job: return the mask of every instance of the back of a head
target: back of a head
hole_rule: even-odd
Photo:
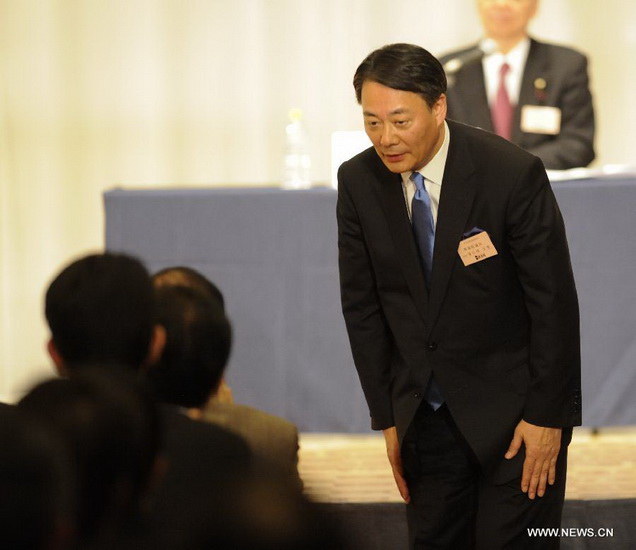
[[[193,500],[184,502],[176,513],[175,526],[162,540],[162,548],[178,548],[182,550],[201,550],[209,548],[225,550],[346,550],[353,548],[342,526],[334,515],[328,514],[324,508],[312,502],[293,486],[277,476],[248,475],[215,493],[206,495],[198,494]]]
[[[365,81],[373,81],[390,88],[416,93],[422,97],[431,108],[441,95],[445,93],[447,88],[447,79],[441,63],[429,52],[423,48],[410,44],[398,43],[385,46],[370,53],[358,67],[354,76],[353,83],[358,103],[361,102],[363,85]]]
[[[31,390],[20,402],[18,407],[51,431],[59,435],[72,451],[78,488],[78,533],[83,540],[92,539],[102,528],[132,521],[137,515],[140,502],[146,489],[159,448],[160,427],[157,412],[151,395],[132,373],[121,367],[110,365],[104,368],[83,365],[73,377],[66,379],[58,378],[41,383]]]
[[[166,343],[160,360],[149,371],[148,375],[156,390],[159,401],[189,408],[201,408],[218,385],[229,356],[231,345],[231,326],[218,302],[192,288],[181,286],[163,286],[156,289],[157,322],[166,329]]]
[[[217,286],[200,272],[192,268],[184,266],[174,266],[160,270],[152,276],[152,281],[155,288],[159,288],[167,286],[181,286],[191,288],[202,293],[218,303],[223,310],[225,306],[223,294]]]
[[[67,266],[51,283],[46,294],[45,312],[55,346],[66,365],[71,366],[80,363],[109,362],[125,364],[136,368],[140,366],[147,357],[152,336],[154,311],[152,285],[146,268],[136,259],[126,255],[106,253],[83,257]]]
[[[248,480],[242,485],[236,487],[232,496],[227,499],[231,502],[222,518],[223,524],[219,521],[215,547],[227,550],[346,550],[349,546],[344,536],[344,532],[334,516],[329,516],[324,509],[312,502],[301,493],[274,477],[267,479],[259,477]]]
[[[0,407],[0,546],[14,550],[29,550],[71,547],[69,539],[64,544],[64,533],[68,537],[73,520],[73,479],[66,447],[61,440],[28,417],[18,408]]]

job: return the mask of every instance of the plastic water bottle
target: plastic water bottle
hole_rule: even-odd
[[[294,108],[289,111],[289,123],[286,127],[286,147],[284,159],[284,170],[282,183],[282,187],[286,189],[308,189],[311,185],[310,170],[311,172],[311,162],[308,150],[307,135],[305,127],[302,121],[303,115],[302,111],[298,108]]]

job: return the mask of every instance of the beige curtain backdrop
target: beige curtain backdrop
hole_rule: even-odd
[[[288,109],[301,107],[309,131],[314,181],[327,182],[330,176],[330,138],[332,131],[362,129],[350,82],[356,66],[369,51],[388,42],[416,42],[437,54],[474,41],[481,35],[473,0],[77,0],[0,0],[0,400],[15,401],[36,378],[53,373],[45,353],[47,334],[43,317],[43,293],[52,275],[75,256],[104,249],[102,192],[115,186],[204,185],[264,185],[279,182]],[[589,53],[599,125],[597,163],[636,164],[636,108],[632,99],[636,83],[636,4],[631,0],[607,0],[602,3],[577,0],[545,0],[531,30],[538,37],[574,45]]]

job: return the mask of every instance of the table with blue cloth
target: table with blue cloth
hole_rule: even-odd
[[[274,188],[234,188],[116,189],[104,193],[106,213],[106,249],[138,255],[152,273],[167,266],[186,265],[202,272],[221,288],[234,329],[234,347],[226,375],[236,400],[284,417],[306,432],[369,432],[370,419],[351,356],[340,305],[337,262],[336,191],[328,188],[291,191]],[[564,217],[581,308],[584,425],[593,427],[636,424],[636,293],[636,176],[623,175],[553,182],[553,188]]]

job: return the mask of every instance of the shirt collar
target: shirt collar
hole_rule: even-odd
[[[485,58],[485,63],[490,63],[498,69],[504,61],[507,62],[514,74],[522,74],[530,48],[530,37],[525,37],[511,50],[505,55],[499,52],[493,53]],[[483,46],[489,39],[484,39],[479,44]]]
[[[433,158],[423,167],[418,171],[423,175],[425,179],[441,187],[443,178],[445,166],[448,154],[450,139],[450,131],[446,121],[444,120],[444,139],[440,148]],[[409,171],[401,174],[402,178],[405,183],[409,181],[412,171]]]

